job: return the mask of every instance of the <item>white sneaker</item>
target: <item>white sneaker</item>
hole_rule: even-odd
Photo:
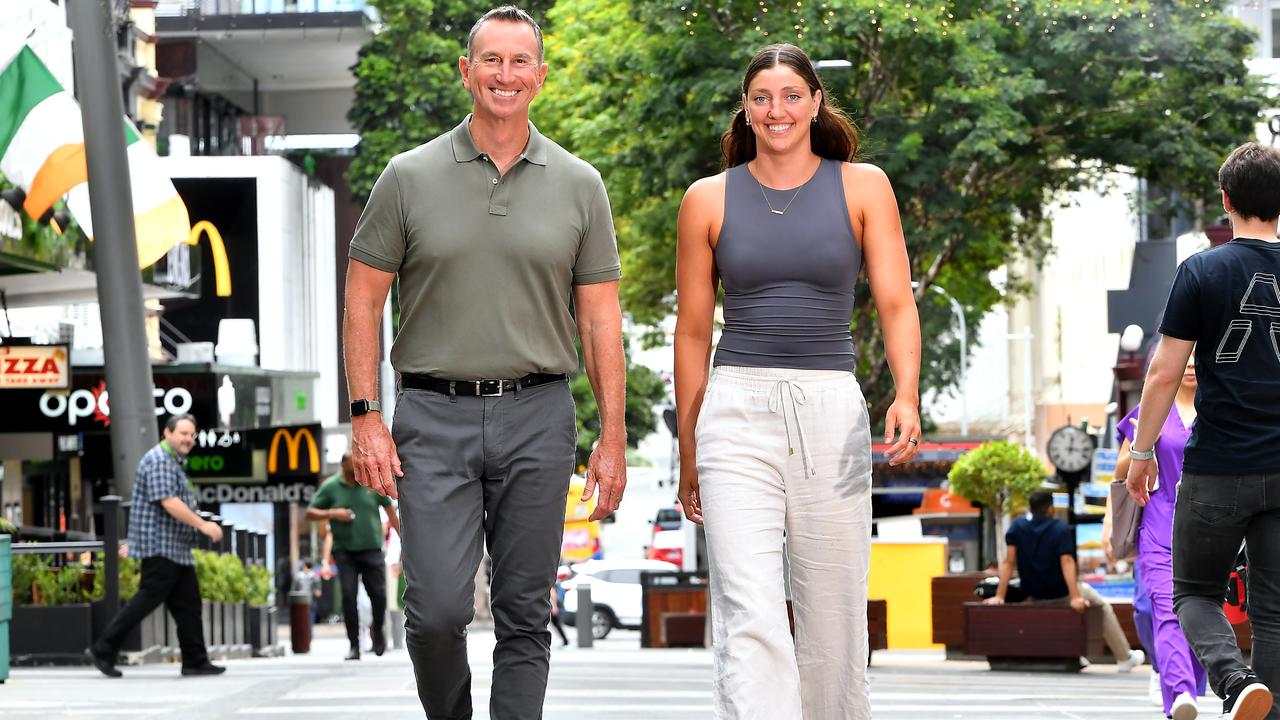
[[[1153,706],[1163,707],[1163,699],[1159,674],[1153,671],[1150,675],[1148,687],[1148,698]]]
[[[1126,660],[1117,662],[1117,670],[1121,673],[1126,673],[1130,672],[1136,667],[1142,664],[1145,659],[1145,655],[1142,650],[1134,649]]]
[[[1172,704],[1170,717],[1174,720],[1195,720],[1198,715],[1198,709],[1195,699],[1187,692],[1180,693]]]

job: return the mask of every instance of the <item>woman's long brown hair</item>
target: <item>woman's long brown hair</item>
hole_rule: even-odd
[[[820,157],[852,162],[856,159],[859,146],[858,132],[850,118],[831,100],[808,55],[799,47],[789,44],[774,44],[761,49],[753,58],[746,71],[741,87],[740,95],[746,95],[751,82],[757,74],[763,70],[782,65],[794,70],[807,84],[811,94],[822,90],[822,99],[816,122],[812,124],[810,134],[812,151]],[[746,109],[739,106],[721,140],[721,144],[725,168],[732,167],[748,162],[756,157],[756,136],[746,120]]]

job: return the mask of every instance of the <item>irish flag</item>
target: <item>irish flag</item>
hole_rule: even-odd
[[[37,220],[50,211],[54,202],[66,195],[68,208],[89,238],[93,237],[84,142],[80,107],[25,42],[0,48],[0,174],[27,193],[22,209]],[[167,174],[162,171],[153,150],[126,118],[121,125],[126,139],[137,245],[140,267],[149,267],[166,254],[176,243],[188,240],[190,225],[187,210]]]

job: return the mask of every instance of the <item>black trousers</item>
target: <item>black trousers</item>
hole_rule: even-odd
[[[1248,553],[1248,613],[1252,628],[1252,669],[1271,690],[1275,701],[1280,700],[1280,474],[1232,475],[1204,475],[1184,471],[1178,486],[1173,528],[1173,603],[1182,629],[1217,695],[1225,696],[1230,686],[1250,673],[1223,610],[1223,599],[1243,540]],[[1266,716],[1268,720],[1280,720],[1280,701]]]
[[[163,557],[156,556],[142,559],[139,590],[120,610],[94,645],[93,650],[96,654],[114,658],[129,632],[163,602],[177,624],[177,633],[184,667],[194,668],[208,664],[208,655],[203,636],[200,593],[194,566],[179,564]]]
[[[357,605],[358,579],[362,579],[372,607],[372,636],[376,638],[382,636],[386,611],[386,586],[384,557],[381,550],[350,551],[334,550],[332,555],[338,567],[338,577],[341,588],[343,619],[351,648],[358,648],[359,619]]]

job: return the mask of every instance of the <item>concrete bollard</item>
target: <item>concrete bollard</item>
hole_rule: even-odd
[[[576,587],[577,597],[577,609],[575,617],[575,625],[577,632],[577,643],[579,648],[591,648],[593,643],[593,619],[594,611],[591,596],[590,583],[582,582]]]

